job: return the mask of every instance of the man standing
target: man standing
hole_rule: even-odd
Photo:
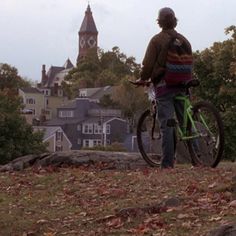
[[[170,8],[165,8],[160,9],[157,21],[159,25],[162,30],[151,39],[149,43],[142,63],[143,65],[141,72],[141,76],[140,81],[145,80],[151,79],[155,86],[156,96],[158,103],[158,119],[159,119],[162,136],[162,149],[163,155],[161,164],[161,168],[173,168],[174,166],[175,145],[174,142],[174,127],[168,126],[168,120],[173,119],[175,111],[180,124],[182,119],[183,107],[181,103],[174,100],[174,98],[176,95],[184,92],[184,90],[177,86],[167,86],[165,79],[165,71],[167,56],[167,54],[171,40],[176,39],[181,43],[184,43],[188,51],[188,53],[192,54],[191,46],[187,39],[182,35],[178,33],[175,29],[177,22],[174,11]]]

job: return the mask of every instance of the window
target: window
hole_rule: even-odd
[[[102,141],[99,139],[86,139],[84,140],[83,141],[83,147],[93,147],[102,145]]]
[[[80,91],[80,97],[86,97],[87,95],[86,91]]]
[[[83,147],[89,147],[89,140],[83,140]]]
[[[26,104],[35,104],[35,99],[33,98],[27,98],[26,100]]]
[[[63,133],[61,131],[57,131],[56,134],[56,141],[63,141]]]
[[[88,133],[88,125],[84,125],[83,128],[83,133]]]
[[[81,125],[79,123],[77,126],[77,131],[81,131]]]
[[[72,110],[63,110],[59,111],[59,117],[62,118],[70,118],[74,117],[74,111]]]
[[[106,134],[110,134],[110,125],[108,123],[106,126]]]
[[[56,152],[59,151],[63,151],[63,147],[60,145],[56,145]]]
[[[44,110],[44,114],[46,115],[50,115],[51,111],[50,113],[50,110]]]
[[[101,134],[101,126],[97,124],[94,124],[94,134]]]
[[[43,92],[45,96],[50,96],[50,89],[44,89]]]
[[[93,124],[84,124],[83,127],[83,133],[86,134],[93,134]]]
[[[62,97],[63,95],[63,90],[59,89],[58,92],[58,96]]]
[[[77,142],[78,145],[81,145],[81,139],[78,139]]]
[[[101,146],[102,143],[101,140],[93,140],[93,146]]]

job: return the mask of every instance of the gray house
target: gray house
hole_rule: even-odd
[[[72,144],[71,149],[76,150],[86,147],[92,147],[100,145],[106,146],[115,142],[124,143],[128,132],[128,125],[127,121],[121,118],[121,111],[117,109],[106,109],[102,107],[99,103],[91,101],[89,98],[77,98],[68,105],[57,109],[57,118],[53,120],[46,122],[46,125],[55,126],[61,126],[64,131]]]
[[[79,89],[79,97],[86,97],[90,99],[90,100],[95,102],[99,102],[102,97],[106,95],[107,95],[111,96],[114,92],[117,86],[107,86],[103,87],[87,88],[83,88]]]

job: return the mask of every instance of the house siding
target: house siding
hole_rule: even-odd
[[[51,137],[47,140],[46,141],[47,145],[48,143],[47,150],[51,152],[55,152],[54,146],[55,142],[55,137],[53,136]]]
[[[127,122],[119,117],[120,113],[120,110],[102,108],[99,104],[92,102],[87,98],[78,98],[73,101],[67,106],[58,108],[58,117],[55,121],[48,122],[48,125],[61,126],[63,130],[66,134],[72,145],[72,150],[78,150],[84,147],[84,144],[89,145],[90,148],[94,145],[105,145],[110,144],[114,142],[118,142],[123,143],[127,134]],[[98,133],[94,133],[94,125],[97,125],[101,127],[101,131],[103,131],[103,126],[108,125],[110,126],[110,130],[109,134]],[[73,117],[60,117],[59,114],[63,111],[73,111],[74,115]],[[87,130],[93,129],[86,134],[83,127],[86,125],[91,125]],[[78,125],[80,126],[78,130]]]
[[[26,109],[33,110],[34,112],[34,114],[30,114],[24,115],[28,123],[32,124],[34,118],[40,118],[45,108],[45,106],[44,95],[41,93],[26,93],[20,89],[19,90],[19,96],[21,96],[23,100],[24,108]],[[27,101],[28,99],[32,99],[34,100],[34,104],[28,104]]]
[[[46,116],[46,119],[49,120],[57,117],[57,108],[68,103],[68,99],[65,97],[60,97],[46,96],[45,99],[45,104],[48,99],[48,104],[46,104],[45,105],[47,111],[50,111],[50,114]]]
[[[78,143],[78,138],[79,140],[80,133],[77,129],[77,127],[78,123],[73,123],[75,124],[66,124],[62,126],[63,131],[65,132],[72,145],[71,149],[73,150],[77,150],[81,148],[81,147]]]
[[[107,123],[108,124],[110,125],[110,134],[107,134],[107,139],[109,139],[111,143],[116,142],[123,143],[127,134],[127,123],[118,119],[115,119]]]
[[[71,143],[69,139],[66,135],[62,128],[58,126],[59,127],[51,126],[33,126],[34,132],[41,131],[39,132],[43,132],[43,142],[46,143],[47,143],[47,147],[46,147],[49,152],[62,151],[67,151],[71,150]]]

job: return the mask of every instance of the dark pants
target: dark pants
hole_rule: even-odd
[[[160,127],[162,135],[162,151],[163,155],[161,165],[162,168],[173,168],[174,166],[175,145],[174,140],[174,127],[168,126],[167,124],[168,120],[173,119],[175,114],[176,114],[178,120],[180,124],[181,125],[183,118],[183,110],[184,110],[182,102],[173,99],[178,94],[174,93],[171,93],[157,98],[158,106],[158,119],[160,123]]]

